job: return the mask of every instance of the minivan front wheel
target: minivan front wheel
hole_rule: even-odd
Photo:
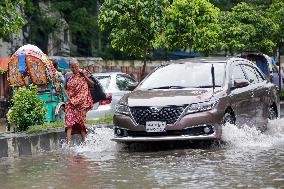
[[[228,112],[224,114],[223,120],[223,124],[226,125],[227,123],[231,124],[235,124],[235,120],[233,116],[229,113]]]

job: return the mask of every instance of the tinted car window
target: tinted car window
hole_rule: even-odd
[[[119,90],[125,91],[128,90],[128,85],[132,84],[136,82],[135,80],[125,75],[117,75],[116,79],[116,83]]]
[[[158,69],[149,76],[139,87],[139,89],[146,89],[159,88],[167,86],[178,86],[187,88],[202,87],[212,87],[212,80],[211,69],[212,63],[175,63],[177,64],[172,64],[164,66]],[[216,86],[222,86],[224,81],[225,71],[225,63],[214,63],[215,81]]]
[[[109,76],[95,76],[100,82],[104,89],[107,89],[110,83],[111,77]]]
[[[252,67],[247,65],[243,65],[243,68],[246,74],[247,78],[248,79],[250,83],[256,83],[258,82],[258,78],[256,74],[255,69]]]

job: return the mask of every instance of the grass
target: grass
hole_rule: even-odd
[[[92,124],[90,125],[97,124],[108,123],[112,123],[113,119],[113,117],[112,116],[108,116],[108,117],[101,118],[96,120],[87,120],[87,122],[86,120],[87,124]]]
[[[284,90],[280,90],[279,93],[280,98],[283,99],[284,99]]]
[[[64,122],[62,121],[57,121],[59,122],[45,123],[41,125],[38,125],[30,126],[27,131],[28,132],[30,133],[35,132],[42,131],[54,128],[63,128],[64,126]],[[112,116],[108,116],[110,117],[101,118],[96,120],[87,120],[86,122],[91,125],[98,124],[108,123],[112,123]]]

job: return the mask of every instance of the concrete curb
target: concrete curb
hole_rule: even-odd
[[[7,157],[16,157],[28,155],[35,155],[44,152],[52,151],[57,149],[61,147],[62,143],[64,143],[66,137],[64,128],[57,128],[55,129],[49,129],[45,131],[42,131],[34,133],[28,133],[24,132],[18,133],[6,133],[0,134],[0,158]],[[107,124],[89,125],[87,126],[89,129],[106,127],[107,128],[112,128],[112,124],[109,123]],[[74,139],[77,141],[79,140]]]

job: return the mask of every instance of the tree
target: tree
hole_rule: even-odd
[[[15,33],[19,31],[22,26],[26,23],[23,17],[23,8],[25,1],[23,0],[2,0],[0,4],[0,38],[7,35],[11,33]]]
[[[220,27],[218,23],[218,18],[220,10],[212,5],[208,0],[193,0],[189,1],[185,0],[175,0],[171,5],[165,9],[165,15],[164,20],[165,28],[160,39],[161,42],[164,41],[164,46],[169,49],[184,49],[182,50],[192,49],[197,51],[202,52],[206,55],[215,48],[218,42],[218,38],[220,31]]]
[[[169,4],[167,0],[155,0],[157,1],[149,0],[106,0],[101,7],[99,16],[98,20],[101,31],[109,31],[110,33],[109,39],[110,38],[112,47],[126,53],[128,53],[142,59],[144,61],[142,73],[143,75],[145,73],[146,65],[146,61],[148,57],[150,49],[153,49],[156,43],[156,36],[161,30],[163,14],[164,7]]]
[[[211,3],[222,10],[228,11],[232,9],[233,7],[239,3],[244,2],[249,4],[253,6],[268,6],[272,4],[273,0],[210,0]]]
[[[79,56],[92,56],[93,54],[94,44],[98,44],[101,42],[95,40],[100,39],[97,23],[98,7],[100,3],[98,0],[83,0],[85,1],[77,0],[51,0],[52,8],[59,12],[61,16],[68,24],[72,39],[72,42],[76,44],[78,53],[72,54]]]
[[[39,47],[42,51],[48,54],[48,39],[50,34],[58,30],[62,23],[60,22],[60,18],[56,13],[48,4],[45,4],[45,8],[44,6],[40,6],[40,2],[37,0],[26,0],[26,3],[24,8],[25,12],[26,18],[28,22],[26,26],[22,29],[29,35],[23,35],[25,40],[24,43],[29,43],[34,44]]]
[[[234,2],[231,0],[211,0],[210,2],[215,6],[221,9],[222,10],[229,10],[234,6]]]
[[[256,31],[254,27],[248,24],[244,24],[236,20],[235,19],[232,12],[226,11],[224,11],[220,16],[220,20],[222,31],[222,35],[220,35],[220,49],[225,51],[227,55],[228,52],[232,55],[236,53],[245,49],[246,49],[246,45],[252,36],[254,36]]]
[[[273,20],[278,27],[278,30],[276,30],[276,35],[274,35],[275,49],[275,50],[278,49],[278,53],[276,53],[277,57],[277,60],[280,61],[280,49],[283,48],[284,42],[284,32],[283,34],[284,28],[284,1],[282,0],[276,0],[271,5],[269,9],[269,13],[268,16],[273,19]]]
[[[260,6],[252,6],[246,3],[240,3],[234,6],[230,12],[224,12],[220,17],[220,22],[222,27],[221,44],[220,42],[221,48],[233,54],[240,51],[258,51],[269,54],[272,54],[275,46],[274,38],[277,30],[278,30],[278,25],[274,22],[273,22],[272,18],[268,16],[266,11],[262,10]]]

